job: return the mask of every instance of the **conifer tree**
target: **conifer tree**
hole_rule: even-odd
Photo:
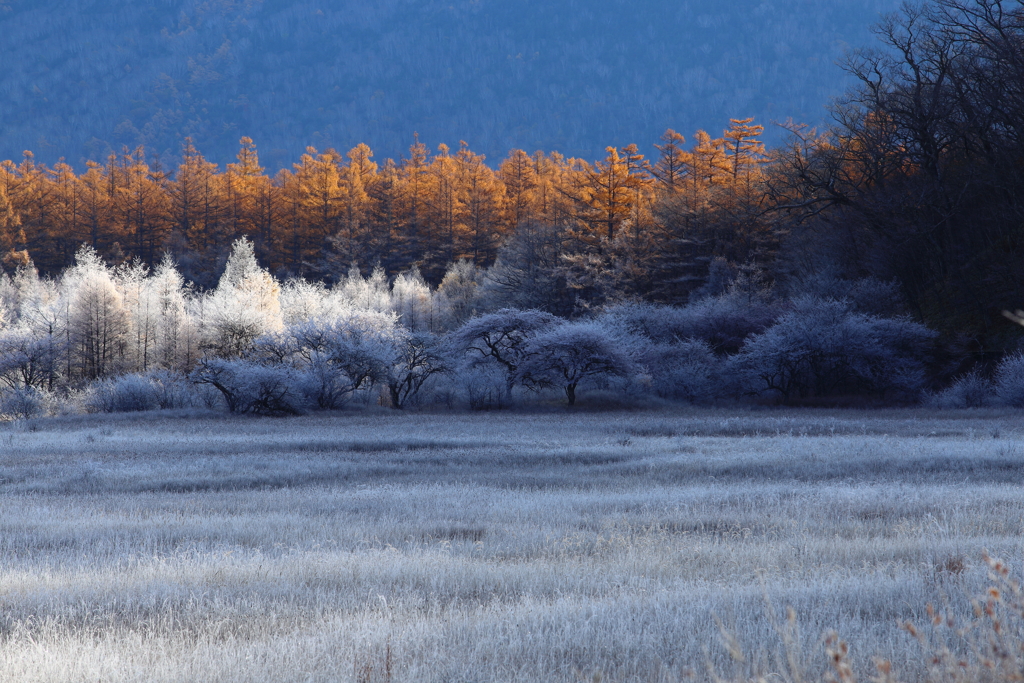
[[[370,198],[366,188],[372,186],[378,165],[372,161],[372,150],[365,144],[360,144],[347,153],[348,162],[342,170],[341,189],[343,212],[339,231],[333,236],[332,243],[342,262],[365,261],[366,253],[370,240],[366,230],[366,217],[369,210]]]
[[[231,252],[216,289],[206,297],[203,310],[203,329],[206,347],[218,355],[225,357],[239,356],[248,351],[256,338],[265,333],[278,331],[284,326],[280,304],[280,287],[275,279],[258,264],[253,242],[241,237],[233,243]]]
[[[124,298],[115,285],[111,272],[96,252],[89,247],[83,247],[76,253],[76,265],[63,279],[67,304],[67,328],[71,351],[70,358],[72,372],[87,379],[96,379],[122,370],[130,331],[130,316],[124,305]]]
[[[244,235],[258,237],[260,230],[257,208],[262,188],[268,181],[259,162],[258,152],[252,139],[243,136],[240,141],[240,149],[236,158],[238,162],[228,164],[224,178],[229,227],[229,236],[232,241]]]
[[[86,172],[80,176],[80,213],[83,235],[82,241],[98,251],[108,249],[110,240],[109,236],[112,219],[112,206],[105,166],[89,160],[86,166]]]
[[[460,243],[458,258],[469,257],[477,264],[486,266],[493,262],[499,239],[504,232],[502,222],[504,192],[499,178],[485,163],[485,156],[472,153],[464,141],[456,158],[458,169],[459,203],[462,213],[460,225],[466,231]]]
[[[534,193],[538,185],[534,160],[522,150],[517,149],[512,151],[499,167],[497,177],[502,182],[505,193],[505,232],[509,232],[527,220],[535,219],[537,199]]]
[[[408,262],[402,259],[402,254],[409,250],[404,244],[408,236],[403,230],[402,216],[403,192],[401,172],[392,159],[388,159],[367,188],[368,199],[366,216],[368,237],[367,261],[381,266],[387,273],[393,273],[409,266]]]
[[[21,227],[21,220],[11,201],[3,184],[0,184],[0,252],[5,266],[16,266],[22,263],[21,249],[23,249],[24,233]]]
[[[54,199],[53,214],[47,232],[49,248],[58,254],[62,263],[70,260],[80,244],[88,239],[82,228],[80,220],[82,213],[82,191],[80,183],[71,166],[61,161],[52,168],[51,178]]]
[[[650,171],[653,176],[670,195],[681,189],[686,173],[686,153],[682,146],[685,142],[684,136],[669,128],[661,137],[661,144],[655,144],[655,148],[659,150],[660,156]]]
[[[162,186],[166,176],[157,169],[152,169],[146,161],[146,152],[142,146],[133,150],[124,152],[118,162],[117,175],[119,182],[114,198],[115,210],[131,248],[145,263],[153,263],[158,249],[164,246],[170,231],[168,197]]]

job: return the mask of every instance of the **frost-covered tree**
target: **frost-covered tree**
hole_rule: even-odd
[[[8,323],[2,334],[11,336],[9,343],[16,349],[15,356],[30,364],[31,368],[21,367],[20,373],[27,373],[34,378],[43,373],[39,387],[54,390],[61,378],[69,374],[68,363],[69,340],[66,315],[68,299],[65,290],[52,280],[40,278],[34,266],[30,263],[18,268],[7,292],[8,304]],[[12,360],[13,356],[8,356],[8,362]]]
[[[600,376],[626,377],[636,367],[624,348],[623,337],[613,334],[600,323],[592,321],[565,322],[530,336],[525,349],[524,358],[516,373],[519,380],[529,386],[558,386],[564,390],[569,406],[575,405],[577,389],[581,382]]]
[[[375,311],[387,311],[391,309],[392,301],[392,295],[385,272],[379,265],[374,268],[370,276],[363,278],[357,266],[353,265],[345,278],[337,283],[331,290],[331,298],[337,307],[348,307],[362,310]]]
[[[135,371],[146,372],[154,362],[157,339],[158,311],[151,295],[151,282],[149,276],[149,268],[138,259],[123,264],[114,269],[112,274],[115,285],[122,297],[123,304],[129,316],[131,332],[127,340],[126,367]]]
[[[52,388],[53,380],[58,373],[63,348],[52,344],[48,338],[36,336],[25,328],[0,330],[0,385],[4,385],[11,389],[26,388]]]
[[[503,308],[538,309],[560,314],[568,314],[574,308],[573,296],[562,274],[566,237],[561,229],[556,226],[536,221],[525,221],[517,226],[499,251],[495,263],[487,270],[482,286],[481,298],[486,302],[485,308],[496,309]]]
[[[123,370],[131,329],[131,316],[124,304],[124,297],[117,287],[111,272],[91,247],[83,247],[76,256],[76,265],[63,277],[64,295],[67,299],[68,331],[73,362],[79,375],[92,379]]]
[[[552,314],[536,310],[521,310],[506,308],[492,313],[472,318],[451,335],[451,343],[456,350],[466,356],[470,365],[497,363],[505,373],[506,395],[510,394],[516,381],[520,364],[524,359],[529,338],[556,325],[560,320]]]
[[[283,365],[267,365],[241,359],[203,358],[191,374],[192,381],[201,385],[209,385],[218,390],[224,399],[229,411],[235,413],[249,413],[259,415],[286,415],[299,413],[303,406],[303,397],[294,369]]]
[[[150,299],[150,307],[156,314],[154,334],[154,361],[158,366],[169,369],[188,370],[198,358],[199,331],[188,312],[188,298],[183,278],[170,255],[166,254],[154,270],[147,288],[147,294]]]
[[[234,242],[223,274],[216,289],[207,296],[203,306],[202,321],[206,348],[217,355],[224,357],[237,357],[248,351],[255,339],[263,334],[281,330],[283,323],[279,297],[280,287],[274,278],[265,270],[260,267],[256,259],[252,242],[243,237]]]
[[[311,320],[329,318],[330,305],[327,288],[320,282],[309,282],[303,279],[292,278],[282,283],[279,298],[283,324],[287,326],[301,323]]]
[[[451,362],[441,347],[439,339],[433,335],[421,333],[412,333],[404,336],[398,348],[399,352],[392,362],[387,373],[387,383],[390,395],[391,406],[396,409],[404,408],[418,393],[427,381],[434,376],[451,370]]]
[[[904,318],[882,318],[854,312],[850,302],[803,297],[793,302],[793,308],[767,330],[750,338],[731,362],[733,370],[748,376],[753,390],[772,392],[785,401],[801,398],[867,393],[877,395],[893,394],[912,396],[922,388],[925,378],[924,360],[935,333],[923,326]]]
[[[703,340],[688,339],[679,341],[655,343],[638,343],[636,358],[650,378],[650,385],[655,394],[664,398],[679,399],[694,403],[709,402],[723,393],[719,375],[721,360]]]
[[[762,296],[752,298],[741,292],[732,291],[723,295],[703,298],[681,307],[635,302],[619,304],[607,308],[600,317],[606,325],[645,337],[656,343],[667,343],[698,338],[719,354],[736,353],[748,336],[766,330],[781,313],[782,308],[779,303]]]
[[[484,273],[469,259],[461,259],[449,267],[437,290],[438,307],[443,327],[447,329],[455,329],[467,321],[475,313],[480,297],[480,286]]]
[[[295,341],[296,353],[307,376],[314,400],[320,408],[337,408],[352,394],[361,389],[367,389],[387,379],[389,368],[399,358],[401,346],[409,332],[398,325],[394,314],[368,311],[353,311],[346,317],[327,323],[313,321],[290,329],[290,334]]]
[[[418,332],[431,332],[439,322],[436,315],[432,292],[417,268],[413,269],[397,276],[392,284],[391,299],[391,308],[398,314],[403,325],[410,330]]]
[[[266,365],[288,366],[295,369],[304,391],[312,404],[323,409],[339,408],[357,391],[370,389],[389,378],[390,367],[400,359],[404,342],[410,333],[398,324],[396,314],[349,309],[345,314],[329,319],[314,319],[292,325],[281,332],[266,334],[255,341],[247,359]]]

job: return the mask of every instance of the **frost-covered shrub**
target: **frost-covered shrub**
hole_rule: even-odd
[[[155,384],[149,377],[136,374],[130,374],[94,382],[87,388],[83,401],[85,409],[89,412],[130,412],[154,410],[160,407],[159,393]]]
[[[210,396],[204,396],[205,391],[195,385],[187,375],[171,370],[160,369],[140,374],[129,374],[94,382],[87,387],[81,398],[82,408],[88,412],[133,412],[163,409],[179,409],[195,407],[211,407]]]
[[[147,374],[155,393],[157,404],[160,409],[179,409],[203,406],[207,403],[203,398],[197,395],[196,387],[186,375],[175,371],[167,370],[156,370]]]
[[[730,360],[731,371],[740,375],[752,391],[774,393],[785,401],[797,398],[860,394],[891,395],[914,395],[922,388],[925,379],[924,358],[935,333],[923,326],[903,318],[881,318],[854,312],[850,302],[803,297],[793,302],[793,308],[767,330],[750,338],[739,353]]]
[[[506,374],[503,368],[495,364],[466,365],[460,369],[453,382],[456,394],[462,398],[466,406],[473,410],[490,410],[504,408],[511,404],[513,398],[507,390],[506,381]]]
[[[569,406],[575,405],[577,387],[580,383],[601,376],[623,377],[634,371],[635,366],[625,349],[625,338],[614,334],[600,322],[592,321],[563,323],[530,336],[524,349],[524,357],[517,371],[517,379],[527,386],[555,386],[564,390]]]
[[[47,412],[48,396],[42,391],[32,386],[21,386],[0,392],[0,415],[20,419],[28,419],[40,416]]]
[[[330,410],[341,408],[347,403],[359,386],[337,366],[330,363],[327,358],[317,355],[313,361],[295,373],[296,386],[311,406],[319,409]]]
[[[797,279],[789,284],[795,298],[809,295],[821,299],[848,300],[857,312],[878,316],[898,316],[904,309],[904,299],[897,280],[884,281],[874,277],[869,277],[852,280],[841,277],[828,268]]]
[[[995,378],[996,394],[1000,403],[1013,407],[1024,407],[1024,353],[1016,353],[1004,357],[996,369]]]
[[[15,388],[26,386],[40,388],[45,386],[58,375],[59,362],[63,355],[66,347],[63,340],[50,336],[36,336],[26,329],[0,331],[0,384]]]
[[[293,368],[283,365],[263,365],[252,361],[232,359],[203,359],[190,376],[196,384],[213,386],[221,393],[230,412],[263,415],[298,414],[304,407],[304,399],[297,374]]]
[[[644,303],[629,303],[616,305],[607,309],[601,318],[609,327],[645,337],[656,343],[670,343],[693,339],[702,340],[717,353],[737,352],[747,337],[763,331],[771,325],[780,313],[780,307],[763,297],[731,292],[721,296],[702,299],[683,307],[676,307]]]
[[[430,339],[430,334],[418,335],[399,324],[396,313],[348,308],[335,310],[329,319],[320,318],[290,325],[284,331],[266,334],[255,340],[246,360],[265,366],[281,365],[293,368],[296,382],[311,406],[322,409],[336,409],[346,404],[356,392],[369,391],[380,385],[398,383],[397,374],[409,359],[410,346],[417,339]],[[398,391],[400,404],[419,389],[416,370],[408,380],[406,389]],[[415,363],[425,360],[413,353]]]
[[[639,359],[650,378],[650,388],[658,397],[683,400],[693,403],[703,403],[713,400],[722,393],[717,378],[720,360],[703,340],[690,339],[679,342],[647,344],[639,354]]]
[[[955,379],[947,388],[928,398],[927,403],[930,407],[959,409],[981,407],[991,404],[995,396],[995,387],[992,382],[975,371],[973,371]]]

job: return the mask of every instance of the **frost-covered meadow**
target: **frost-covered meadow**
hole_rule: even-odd
[[[969,619],[969,600],[989,586],[984,550],[1020,568],[1024,553],[1023,424],[1015,411],[818,411],[685,409],[635,412],[398,413],[381,409],[278,419],[156,412],[122,416],[81,416],[0,424],[0,681],[576,681],[667,681],[708,676],[709,663],[727,678],[760,674],[773,681],[794,678],[787,652],[816,679],[826,671],[822,635],[833,628],[850,644],[855,670],[866,678],[874,655],[890,658],[902,680],[922,678],[919,644],[898,627],[904,619],[925,625],[929,602]],[[797,613],[801,646],[794,647],[784,613],[788,605]],[[718,622],[739,641],[743,662],[731,656]]]

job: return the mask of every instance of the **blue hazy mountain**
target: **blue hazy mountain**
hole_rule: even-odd
[[[307,145],[345,149],[366,141],[380,158],[404,154],[416,131],[428,146],[464,140],[494,161],[513,148],[556,150],[570,156],[601,157],[606,146],[638,143],[646,150],[668,126],[689,136],[699,127],[717,135],[731,118],[755,117],[762,123],[792,119],[817,124],[826,116],[824,105],[849,84],[836,62],[848,48],[873,44],[869,26],[898,5],[897,0],[374,0],[0,0],[0,157],[17,159],[30,148],[40,161],[101,159],[110,151],[142,144],[171,162],[187,135],[212,162],[231,161],[242,135],[253,137],[268,169],[294,162]]]

